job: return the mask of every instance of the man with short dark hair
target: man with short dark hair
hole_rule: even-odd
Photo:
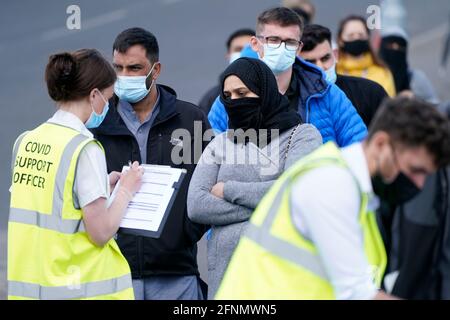
[[[251,37],[255,35],[255,31],[251,29],[247,28],[242,28],[244,29],[239,29],[232,33],[228,38],[226,44],[227,52],[225,56],[227,60],[230,64],[234,61],[239,58],[242,50],[250,43]],[[205,93],[201,99],[199,103],[199,107],[207,114],[208,114],[214,101],[220,94],[220,86],[216,85]]]
[[[387,257],[374,212],[379,204],[373,192],[371,177],[379,176],[388,184],[393,182],[401,172],[418,187],[422,188],[428,175],[450,163],[450,123],[434,106],[422,101],[397,98],[386,102],[380,109],[372,122],[368,137],[362,142],[340,149],[333,143],[328,143],[300,160],[286,172],[266,194],[253,214],[249,224],[236,249],[217,294],[217,299],[304,299],[311,300],[334,299],[389,299],[393,297],[379,290],[386,267]]]
[[[384,289],[388,292],[403,299],[414,300],[450,300],[450,197],[449,193],[450,167],[445,168],[441,168],[427,178],[424,188],[414,197],[407,201],[400,203],[394,200],[400,196],[398,190],[386,190],[387,201],[380,204],[380,208],[377,212],[380,229],[382,233],[388,257],[388,265],[384,279]],[[449,110],[444,105],[438,108],[446,117],[450,118]],[[408,194],[408,191],[403,191],[402,194]],[[415,191],[410,189],[410,193]]]
[[[288,98],[291,108],[299,113],[304,123],[309,123],[315,126],[321,134],[324,142],[334,141],[340,146],[345,146],[363,140],[367,133],[367,128],[352,104],[341,90],[335,85],[326,81],[323,73],[319,68],[296,57],[302,50],[301,36],[303,31],[303,23],[300,17],[293,10],[283,7],[266,10],[257,17],[256,36],[252,37],[251,44],[253,51],[257,52],[259,58],[267,64],[275,75],[279,91]],[[228,129],[228,118],[224,106],[217,99],[214,103],[208,116],[211,125],[216,132],[222,132]]]
[[[303,33],[302,40],[304,45],[300,55],[304,60],[316,65],[324,71],[328,81],[336,84],[346,95],[355,107],[365,124],[369,126],[372,119],[383,100],[388,96],[384,88],[377,83],[367,79],[341,75],[336,73],[336,64],[338,59],[337,52],[332,50],[332,35],[329,29],[320,25],[307,25]]]
[[[204,114],[197,106],[177,99],[175,91],[167,86],[155,84],[162,70],[159,58],[159,49],[156,37],[148,31],[140,28],[132,28],[124,31],[117,36],[113,46],[113,63],[118,78],[115,84],[115,96],[110,103],[111,107],[101,126],[94,130],[95,137],[102,143],[106,153],[108,171],[120,171],[130,160],[145,164],[164,165],[186,169],[186,175],[160,237],[158,239],[119,233],[116,241],[131,267],[135,299],[184,299],[188,300],[205,298],[201,289],[202,282],[199,276],[197,261],[197,244],[208,227],[191,222],[187,216],[186,203],[188,185],[197,161],[194,157],[195,152],[194,135],[202,136],[209,126]],[[193,137],[187,141],[171,138],[176,129],[184,129]],[[180,144],[183,153],[190,149],[189,160],[179,163],[172,159],[173,153],[180,154]],[[207,146],[205,141],[200,148]]]

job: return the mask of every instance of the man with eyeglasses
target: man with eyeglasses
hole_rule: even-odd
[[[259,58],[265,62],[272,70],[277,80],[279,91],[288,98],[291,108],[299,113],[304,123],[310,123],[316,126],[320,132],[324,142],[333,141],[339,146],[343,147],[363,140],[367,134],[367,128],[353,105],[341,90],[335,85],[327,81],[324,73],[316,66],[297,57],[301,51],[302,47],[301,39],[303,28],[303,23],[300,17],[292,10],[284,7],[279,7],[262,12],[257,19],[256,36],[252,38],[251,43],[252,49],[258,53]],[[217,99],[208,116],[211,125],[216,132],[224,132],[228,126],[228,118],[224,108]]]

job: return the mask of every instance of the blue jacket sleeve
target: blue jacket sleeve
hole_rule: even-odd
[[[365,139],[368,133],[367,128],[359,114],[357,112],[355,108],[347,97],[344,92],[335,85],[331,85],[329,96],[329,108],[330,106],[333,120],[334,130],[336,134],[336,142],[341,148],[352,144],[356,142],[360,142]]]
[[[218,96],[212,106],[210,111],[208,115],[208,119],[210,123],[212,128],[215,132],[217,134],[221,133],[227,130],[228,128],[228,116],[225,109]]]

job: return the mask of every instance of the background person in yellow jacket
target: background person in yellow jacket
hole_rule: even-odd
[[[374,50],[370,43],[370,31],[364,18],[359,16],[352,15],[341,21],[338,30],[337,43],[339,50],[339,60],[336,67],[337,73],[350,76],[361,77],[377,82],[384,88],[390,97],[394,97],[396,94],[394,79],[390,70],[378,56]]]
[[[108,101],[111,97],[116,76],[114,70],[98,51],[91,49],[84,49],[69,53],[61,53],[50,56],[45,75],[49,95],[56,103],[58,109],[51,119],[34,129],[21,135],[14,145],[12,169],[11,203],[8,230],[8,298],[13,299],[134,299],[130,270],[126,261],[113,238],[116,233],[127,206],[140,186],[143,170],[136,161],[128,172],[121,174],[117,172],[107,175],[105,155],[102,147],[87,129],[99,126],[108,111]],[[120,178],[120,187],[112,204],[107,206],[110,190]]]

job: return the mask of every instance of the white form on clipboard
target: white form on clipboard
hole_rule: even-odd
[[[166,219],[178,189],[186,172],[184,169],[172,168],[168,166],[150,165],[142,165],[144,172],[142,180],[142,185],[129,204],[123,219],[120,225],[121,231],[128,233],[133,233],[156,238],[160,236],[162,230]],[[109,203],[111,204],[120,185],[120,180],[111,195]],[[122,172],[129,170],[129,166],[124,166]]]

